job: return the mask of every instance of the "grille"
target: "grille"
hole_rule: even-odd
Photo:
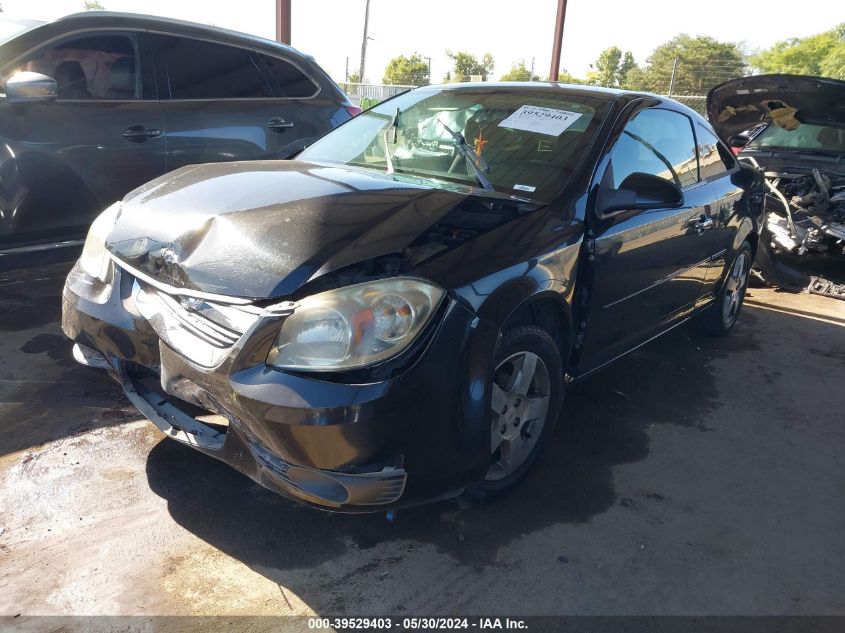
[[[234,345],[244,332],[223,326],[205,315],[196,308],[186,308],[172,296],[161,291],[149,288],[144,288],[147,293],[152,292],[156,294],[161,303],[180,324],[184,328],[207,343],[219,348],[228,348]],[[215,308],[210,304],[202,302],[202,306],[208,311]]]
[[[176,292],[166,292],[134,276],[132,286],[132,297],[135,307],[160,338],[172,348],[191,360],[205,367],[217,366],[260,316],[260,310],[249,306],[237,306],[214,302],[198,297],[181,295]]]

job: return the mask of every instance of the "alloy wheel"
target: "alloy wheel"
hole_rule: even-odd
[[[741,305],[745,289],[748,279],[748,259],[745,252],[741,252],[738,256],[733,265],[726,281],[726,290],[723,301],[722,308],[722,315],[723,323],[726,327],[730,327],[736,319]]]
[[[516,353],[503,360],[495,369],[493,382],[492,409],[491,448],[493,463],[485,478],[488,482],[511,476],[529,457],[539,438],[546,421],[550,403],[550,386],[548,369],[542,359],[536,354],[526,351]]]

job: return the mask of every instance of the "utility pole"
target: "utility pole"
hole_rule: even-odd
[[[276,0],[276,41],[290,45],[291,43],[291,4],[292,0]]]
[[[669,88],[668,91],[668,96],[672,97],[672,93],[674,88],[676,73],[677,68],[679,59],[675,57],[672,70]]]
[[[530,73],[529,76],[529,81],[533,81],[534,73],[535,61],[535,57],[532,56]]]
[[[557,81],[559,74],[562,40],[567,4],[567,0],[558,0],[558,5],[556,17],[553,45],[550,73],[549,77],[550,81]]]
[[[428,65],[428,82],[429,86],[432,82],[431,81],[431,57],[426,57]]]
[[[359,82],[363,83],[365,70],[366,52],[368,37],[368,20],[369,16],[370,0],[366,0],[365,15],[364,27],[361,51],[361,56],[359,74]]]

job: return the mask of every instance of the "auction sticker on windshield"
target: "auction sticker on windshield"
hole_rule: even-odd
[[[580,118],[583,114],[569,111],[528,105],[523,105],[500,123],[499,127],[508,128],[553,136],[558,136],[567,129]]]

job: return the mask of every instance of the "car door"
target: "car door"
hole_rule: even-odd
[[[95,215],[131,190],[166,171],[162,115],[150,73],[146,74],[135,33],[124,31],[93,31],[73,35],[37,48],[14,62],[4,73],[3,82],[21,69],[41,73],[56,80],[58,97],[54,100],[29,103],[0,103],[0,147],[3,151],[3,170],[14,185],[14,195],[4,195],[0,218],[0,237],[4,246],[82,238]]]
[[[155,41],[157,74],[166,126],[167,166],[170,170],[189,164],[288,157],[282,150],[298,138],[297,123],[283,106],[284,99],[279,98],[271,81],[262,70],[254,53],[248,48],[196,39],[163,35],[150,35]]]
[[[709,247],[714,256],[709,265],[705,278],[704,293],[712,293],[724,270],[726,257],[729,253],[737,232],[737,224],[734,220],[740,211],[739,207],[743,194],[743,189],[734,182],[734,175],[739,169],[736,161],[729,151],[713,132],[699,122],[696,126],[696,131],[700,170],[700,178],[710,186],[714,198],[707,217],[713,221],[703,230]]]
[[[281,52],[276,55],[255,52],[256,59],[279,97],[272,105],[271,120],[276,124],[270,126],[275,134],[276,152],[279,157],[287,157],[301,150],[321,136],[350,118],[350,114],[328,90],[322,91],[319,79],[308,76],[308,70],[293,57],[285,57]]]
[[[594,220],[594,259],[590,316],[580,362],[583,371],[595,368],[630,350],[668,327],[691,311],[701,294],[711,253],[704,230],[713,198],[710,186],[699,180],[695,139],[690,118],[675,111],[658,108],[647,108],[636,113],[626,124],[610,152],[606,170],[602,177],[602,186],[618,189],[628,175],[639,172],[658,176],[677,184],[683,193],[683,203],[676,208],[627,211],[606,220]]]

